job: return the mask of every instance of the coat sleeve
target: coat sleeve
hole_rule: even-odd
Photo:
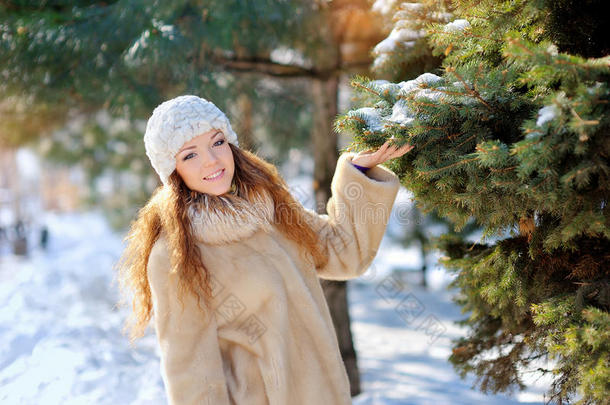
[[[160,346],[162,375],[170,405],[190,405],[199,404],[230,405],[218,340],[216,321],[213,313],[205,313],[199,309],[196,298],[190,293],[183,297],[184,309],[177,297],[177,274],[171,274],[167,246],[162,235],[153,247],[148,263],[147,271],[152,297],[155,329]]]
[[[356,153],[348,152],[339,157],[331,185],[331,196],[326,205],[326,214],[318,214],[313,210],[305,209],[307,217],[320,239],[324,248],[328,250],[329,259],[327,264],[321,268],[317,269],[318,277],[333,280],[345,280],[362,275],[373,261],[385,232],[389,218],[400,184],[398,176],[390,170],[380,165],[370,168],[365,174],[352,165],[351,161]]]

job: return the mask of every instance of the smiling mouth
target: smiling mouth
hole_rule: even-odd
[[[222,169],[218,171],[209,176],[202,178],[205,180],[210,181],[214,181],[219,179],[223,177],[225,170],[226,169]]]

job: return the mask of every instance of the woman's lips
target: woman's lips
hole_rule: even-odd
[[[216,181],[222,179],[224,175],[225,169],[221,169],[221,174],[216,177],[210,179],[206,177],[204,177],[204,180],[209,181]],[[212,174],[215,175],[217,174]]]

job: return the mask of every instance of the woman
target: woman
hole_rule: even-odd
[[[158,105],[149,119],[144,139],[147,154],[163,185],[156,189],[150,200],[139,212],[126,238],[127,246],[119,266],[120,285],[132,298],[133,313],[127,323],[132,341],[142,336],[153,314],[155,329],[160,346],[162,375],[170,404],[232,404],[247,405],[351,404],[349,381],[342,361],[329,311],[318,278],[344,280],[359,276],[366,271],[380,244],[399,185],[397,175],[378,164],[406,153],[412,146],[394,147],[387,142],[375,152],[345,153],[339,157],[331,188],[332,196],[326,205],[328,215],[320,215],[295,201],[275,167],[250,152],[240,149],[227,117],[213,103],[195,96],[181,96]]]

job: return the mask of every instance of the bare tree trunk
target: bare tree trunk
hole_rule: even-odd
[[[337,136],[332,127],[333,121],[337,114],[338,76],[334,75],[329,78],[313,79],[314,120],[313,144],[315,165],[314,172],[314,190],[316,202],[316,209],[318,213],[325,214],[325,206],[330,196],[330,186],[337,161]],[[353,345],[348,308],[347,293],[347,286],[346,281],[320,280],[328,304],[338,340],[339,347],[350,382],[351,396],[360,394],[360,378],[357,363],[357,356]]]

